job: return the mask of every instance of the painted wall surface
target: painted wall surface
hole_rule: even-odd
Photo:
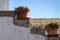
[[[5,11],[9,10],[9,0],[0,0],[0,11]]]
[[[31,34],[29,28],[18,26],[14,25],[13,22],[13,18],[11,17],[0,17],[0,40],[45,40],[44,36],[35,34]]]

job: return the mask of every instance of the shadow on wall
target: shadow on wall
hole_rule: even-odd
[[[42,26],[39,26],[35,25],[37,26],[32,26],[34,27],[30,29],[30,33],[32,34],[36,34],[40,35],[45,36],[46,29],[42,28],[40,27]]]
[[[29,19],[28,21],[26,20],[13,20],[13,21],[16,26],[25,27],[29,27]]]

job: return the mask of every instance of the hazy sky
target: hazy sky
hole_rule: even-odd
[[[9,0],[9,10],[14,10],[15,7],[22,6],[26,6],[30,8],[30,11],[28,15],[30,18],[60,18],[60,0]]]

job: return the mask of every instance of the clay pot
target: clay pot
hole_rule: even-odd
[[[48,35],[46,36],[51,37],[57,37],[58,36],[57,31],[57,29],[52,30],[50,27],[48,31],[47,29]]]
[[[56,28],[52,29],[49,25],[45,25],[47,26],[45,27],[47,31],[48,35],[46,36],[51,37],[56,37],[60,34],[57,34],[57,29]]]
[[[28,20],[30,18],[27,17],[27,13],[22,13],[24,14],[17,14],[17,19],[20,20]]]

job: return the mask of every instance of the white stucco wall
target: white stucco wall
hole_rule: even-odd
[[[45,40],[45,38],[43,36],[35,34],[31,34],[29,29],[25,27],[20,27],[13,24],[13,18],[11,17],[0,17],[0,40]]]
[[[8,11],[9,9],[9,0],[0,0],[0,11]]]

